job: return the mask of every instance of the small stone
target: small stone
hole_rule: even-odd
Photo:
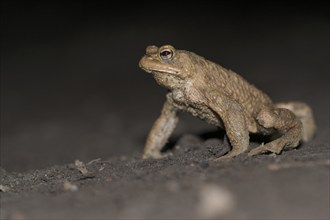
[[[207,184],[202,187],[199,192],[199,202],[197,208],[197,210],[199,217],[204,218],[218,218],[224,216],[228,214],[234,209],[235,205],[235,201],[233,196],[231,192],[227,189],[221,186],[213,184]]]
[[[76,168],[85,176],[88,174],[88,171],[85,165],[82,161],[76,160],[75,163]]]
[[[6,186],[2,185],[0,185],[0,191],[2,192],[6,192],[10,190],[10,188]]]
[[[65,191],[69,191],[73,192],[78,191],[78,186],[66,180],[63,185],[63,187]]]

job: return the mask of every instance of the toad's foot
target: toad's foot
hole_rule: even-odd
[[[157,151],[158,152],[148,153],[143,154],[143,159],[160,159],[169,157],[173,155],[173,153],[172,152],[162,153],[161,153]]]
[[[269,152],[275,153],[276,154],[280,154],[283,148],[284,147],[278,144],[273,143],[275,142],[271,142],[264,145],[263,143],[258,147],[251,150],[248,154],[248,156],[253,156],[266,153]]]
[[[217,158],[216,158],[212,160],[216,162],[221,161],[227,161],[239,155],[240,155],[245,152],[245,148],[236,148],[238,149],[234,149],[229,152],[226,154]]]

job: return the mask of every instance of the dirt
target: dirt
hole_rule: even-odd
[[[8,189],[1,193],[1,219],[14,219],[20,216],[24,219],[76,219],[161,218],[196,218],[226,217],[244,219],[270,218],[275,219],[283,218],[308,219],[329,219],[329,148],[327,144],[320,143],[327,136],[325,132],[320,134],[313,142],[303,145],[299,149],[285,152],[281,156],[271,155],[263,155],[251,158],[243,156],[224,162],[215,162],[211,159],[229,150],[227,143],[215,138],[205,140],[195,135],[186,135],[179,139],[173,152],[173,156],[159,160],[141,160],[139,155],[128,157],[116,157],[105,160],[99,159],[83,162],[87,171],[82,172],[81,167],[74,163],[21,173],[1,171],[0,183]],[[210,201],[216,209],[206,211],[202,193],[210,187],[215,187],[215,191],[219,190],[219,198]],[[228,192],[230,202],[226,199],[222,200],[223,191]],[[231,207],[223,208],[229,203]]]

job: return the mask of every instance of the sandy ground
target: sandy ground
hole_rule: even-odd
[[[205,140],[195,135],[186,135],[180,138],[174,151],[174,156],[159,160],[141,160],[139,155],[128,157],[116,157],[106,160],[98,159],[81,164],[77,161],[74,163],[21,173],[7,172],[1,169],[1,218],[21,219],[69,219],[144,218],[206,218],[227,217],[239,219],[329,219],[329,145],[322,143],[327,134],[323,132],[311,143],[296,150],[285,152],[280,156],[266,155],[249,158],[242,156],[227,162],[215,162],[211,159],[216,155],[220,155],[228,150],[228,145],[219,139],[215,138]]]
[[[105,5],[68,5],[56,1],[52,3],[8,4],[1,13],[5,18],[1,24],[3,32],[1,56],[1,128],[0,219],[107,219],[130,218],[214,218],[223,217],[239,219],[329,219],[330,195],[329,98],[329,23],[328,14],[320,5],[316,11],[315,5],[302,7],[276,6],[248,10],[225,3],[221,14],[215,8],[212,14],[208,5],[186,9],[156,10],[159,14],[171,12],[170,21],[167,16],[155,20],[153,7],[123,13]],[[267,93],[275,102],[295,100],[307,102],[313,109],[318,127],[317,135],[311,142],[302,144],[299,148],[276,155],[262,155],[250,158],[244,155],[229,161],[213,162],[214,158],[226,153],[231,148],[224,137],[224,132],[184,113],[180,114],[180,122],[167,147],[174,155],[160,160],[141,160],[145,139],[164,102],[166,91],[158,86],[150,76],[138,68],[137,64],[149,43],[159,45],[170,43],[181,49],[191,50],[239,73],[250,82]],[[251,137],[250,148],[258,146],[263,140],[259,137]]]

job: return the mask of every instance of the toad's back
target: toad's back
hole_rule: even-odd
[[[239,75],[232,71],[224,68],[219,65],[193,53],[191,53],[192,58],[193,56],[192,62],[195,63],[194,67],[195,74],[203,77],[198,77],[200,81],[204,81],[203,85],[208,88],[205,90],[216,90],[224,94],[242,105],[246,111],[252,114],[259,110],[265,106],[271,106],[272,102],[270,98],[264,93],[248,82]]]

